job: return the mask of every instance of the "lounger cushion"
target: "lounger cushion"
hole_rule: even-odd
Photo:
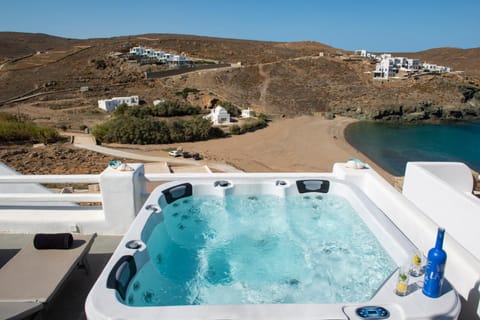
[[[38,250],[34,248],[33,243],[29,244],[20,251],[0,269],[0,302],[17,301],[22,302],[37,302],[44,303],[49,301],[72,271],[88,252],[93,242],[95,235],[76,235],[71,248],[64,250],[53,249],[47,250]]]

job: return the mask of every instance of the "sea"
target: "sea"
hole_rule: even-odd
[[[346,140],[354,147],[388,172],[396,176],[404,176],[406,163],[410,161],[454,161],[463,162],[475,171],[480,172],[480,122],[461,122],[433,124],[407,124],[361,121],[349,125],[345,131]]]

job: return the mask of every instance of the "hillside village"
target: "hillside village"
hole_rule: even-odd
[[[420,59],[415,58],[397,57],[385,53],[379,56],[378,56],[363,49],[361,50],[355,50],[355,55],[372,60],[372,61],[377,62],[373,74],[373,78],[379,80],[398,79],[428,74],[432,74],[449,73],[453,71],[450,67],[442,66],[425,62],[420,64]],[[464,71],[456,71],[457,74],[463,75]]]
[[[171,67],[185,66],[189,66],[193,65],[193,61],[184,55],[183,54],[177,55],[179,54],[168,53],[161,50],[156,50],[151,48],[147,48],[142,46],[137,46],[129,49],[129,56],[132,58],[146,59],[148,62],[152,62],[162,64],[167,64]]]

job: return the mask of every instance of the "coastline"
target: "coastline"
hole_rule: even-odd
[[[251,133],[219,139],[194,142],[149,146],[126,145],[111,145],[111,147],[150,156],[168,156],[166,150],[180,147],[189,152],[197,152],[205,157],[205,165],[209,161],[226,163],[248,172],[330,172],[335,162],[345,162],[352,157],[357,158],[369,165],[388,181],[392,185],[397,186],[400,177],[396,177],[387,172],[347,142],[344,135],[345,127],[359,120],[340,116],[328,121],[323,116],[315,115],[276,120],[271,122],[268,127]]]

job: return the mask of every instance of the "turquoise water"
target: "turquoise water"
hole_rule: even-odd
[[[358,122],[347,127],[345,134],[347,141],[357,149],[366,155],[373,161],[392,174],[403,177],[407,161],[456,161],[463,162],[476,171],[480,171],[480,122],[472,122],[441,124],[407,125],[370,122]]]
[[[290,303],[339,303],[368,301],[395,268],[395,264],[345,198],[327,194],[310,194],[306,196],[294,196],[283,198],[268,195],[216,197],[212,196],[192,197],[177,200],[163,209],[164,221],[156,226],[147,243],[151,260],[143,266],[131,281],[126,296],[126,304],[136,306]]]

